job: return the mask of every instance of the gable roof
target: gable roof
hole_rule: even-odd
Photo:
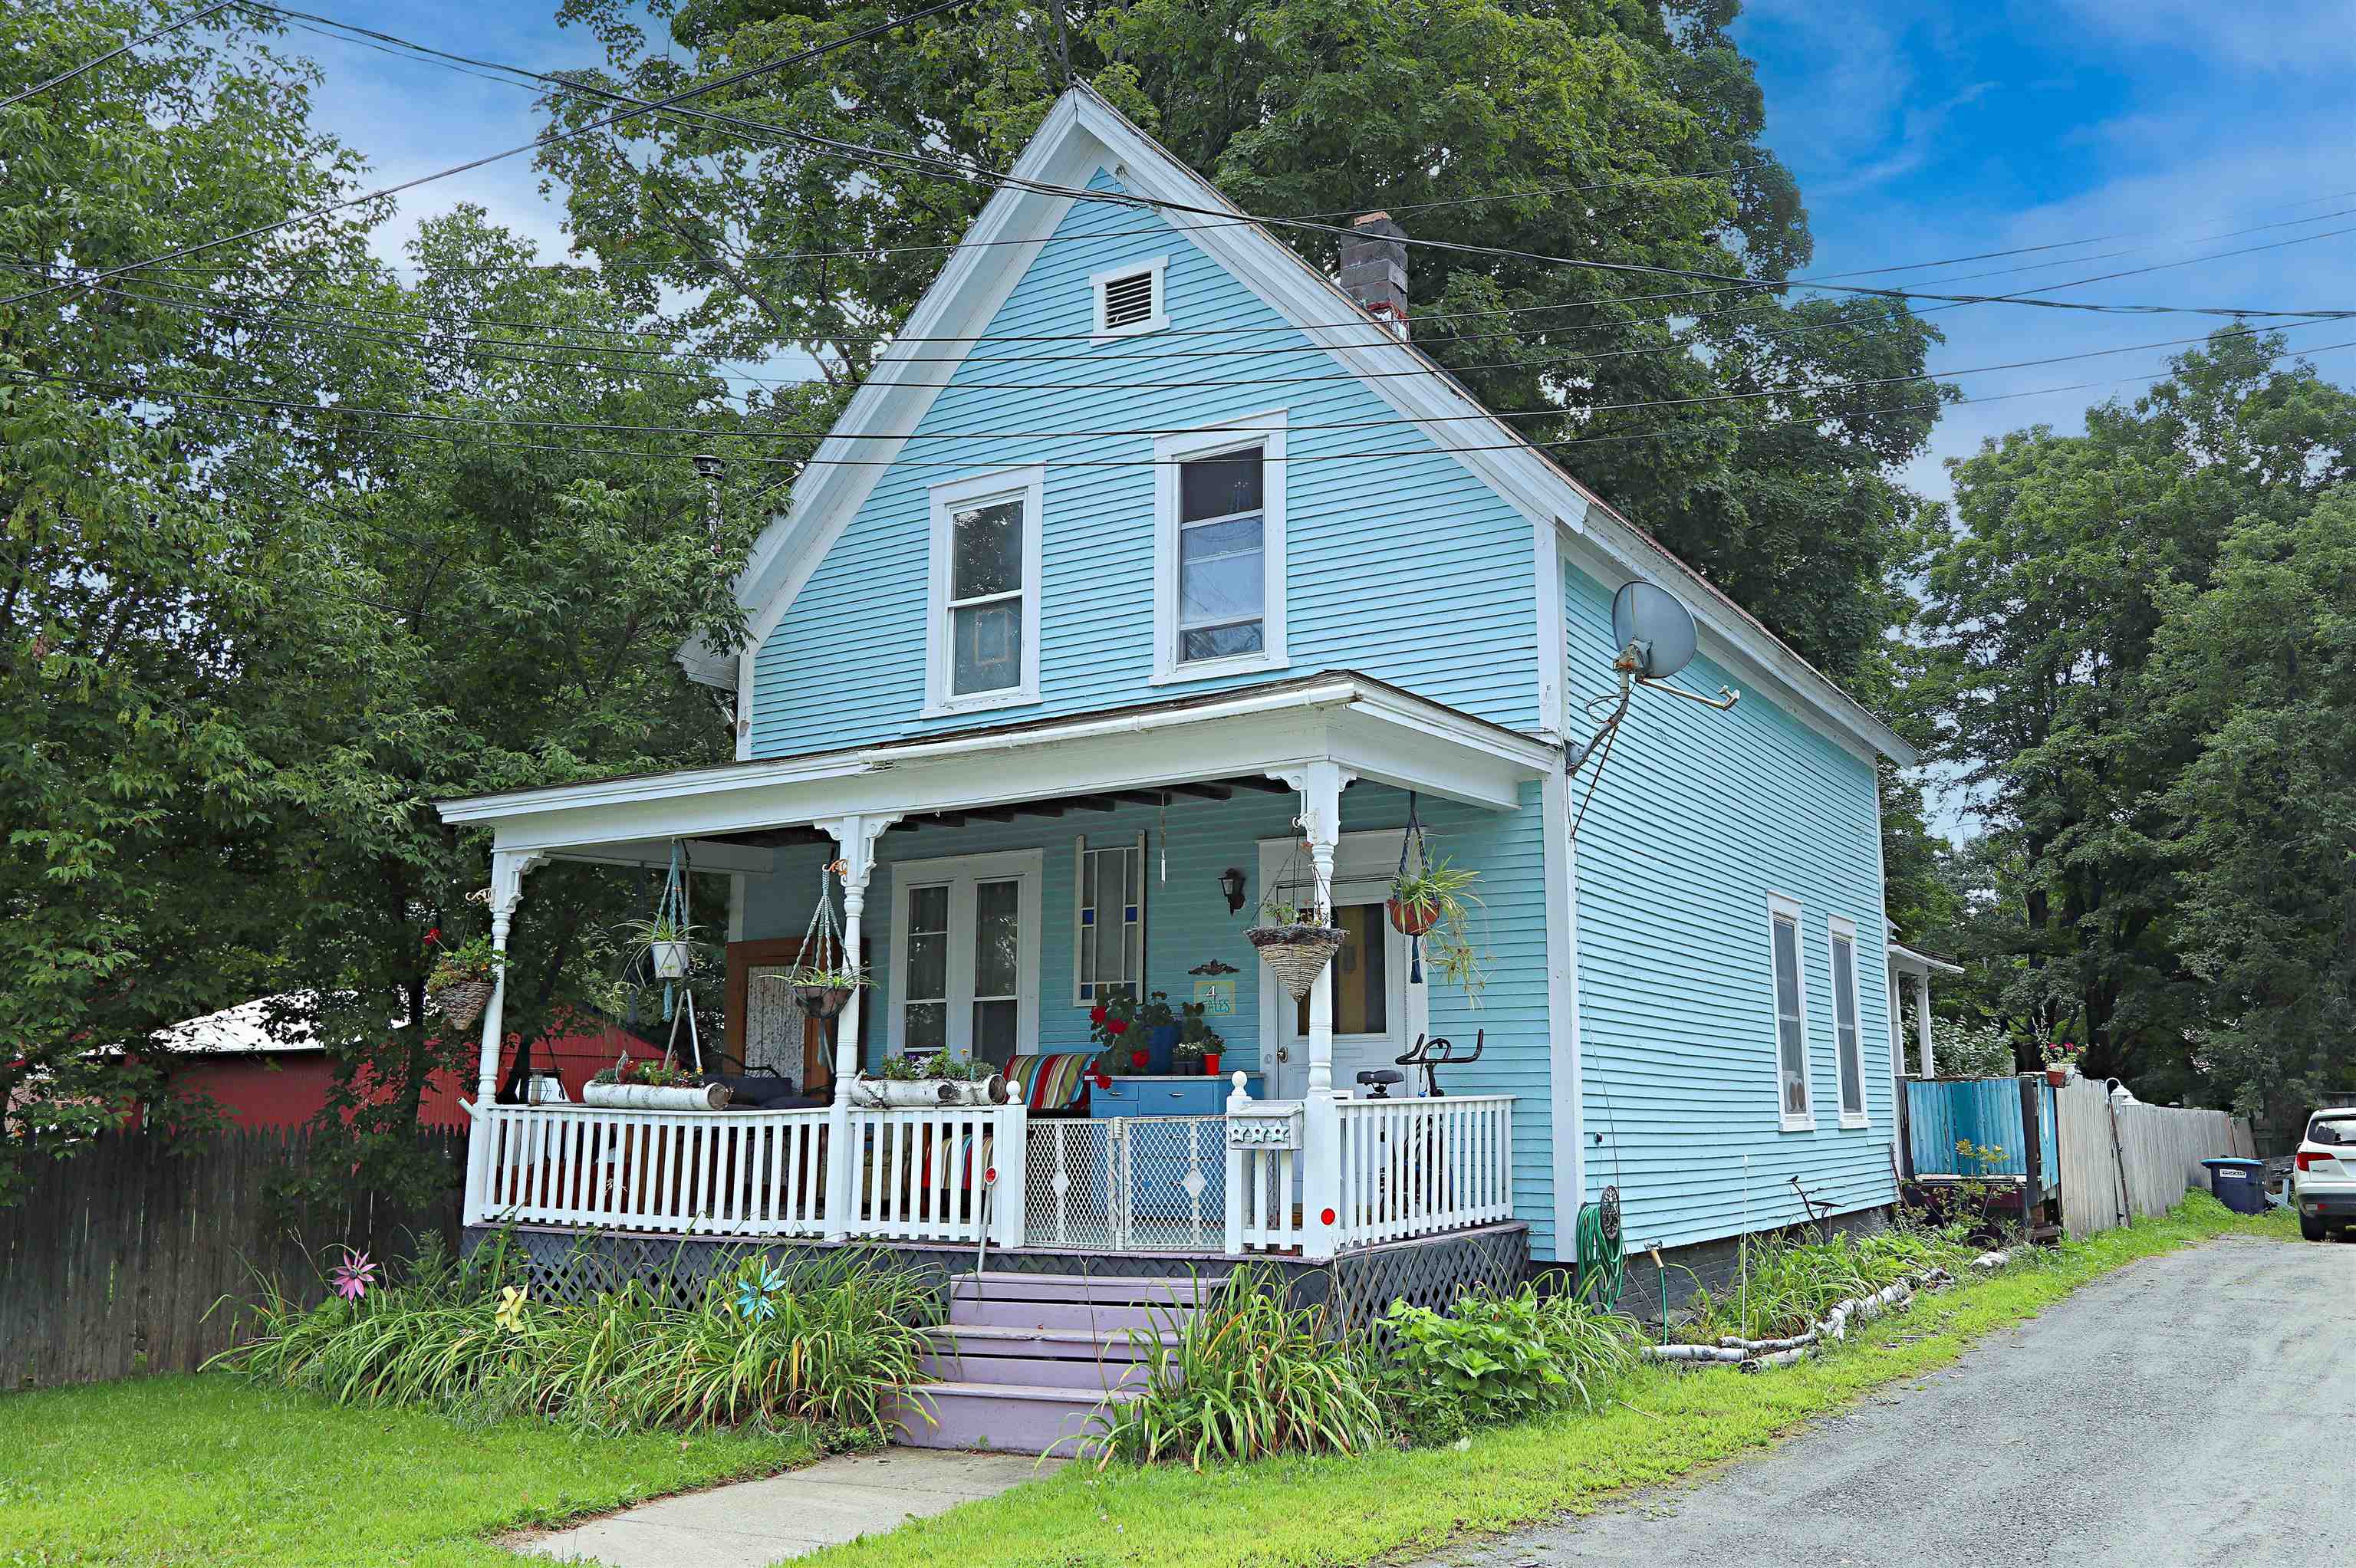
[[[1072,87],[1058,101],[841,414],[755,547],[735,589],[749,619],[745,650],[759,648],[971,349],[970,335],[982,330],[1035,260],[1097,169],[1107,169],[1131,193],[1369,389],[1518,510],[1584,541],[1592,559],[1672,590],[1692,608],[1713,657],[1783,690],[1844,738],[1907,764],[1917,760],[1913,749],[1720,590],[1581,485],[1552,455],[1483,406],[1431,357],[1365,312],[1358,302],[1084,84]],[[690,646],[680,659],[697,679],[735,681],[740,719],[750,716],[752,661]]]

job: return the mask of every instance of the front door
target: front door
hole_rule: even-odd
[[[894,864],[893,874],[892,1008],[889,1050],[923,1058],[943,1051],[1004,1067],[1012,1056],[1036,1051],[1042,852],[1028,850]]]

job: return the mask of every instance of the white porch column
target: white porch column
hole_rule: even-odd
[[[492,995],[482,1015],[477,1087],[478,1105],[489,1105],[497,1093],[504,1024],[505,960],[514,912],[519,902],[523,875],[546,858],[537,853],[494,849],[488,902],[491,918],[491,940],[495,956],[498,961]]]
[[[1926,969],[1914,976],[1917,1006],[1916,1028],[1922,1077],[1935,1077],[1929,973]]]
[[[1308,1261],[1329,1261],[1336,1252],[1341,1187],[1340,1126],[1333,1080],[1333,975],[1330,962],[1309,993],[1308,1055],[1302,1131],[1303,1258]],[[1339,827],[1339,799],[1354,775],[1332,761],[1320,761],[1284,775],[1303,796],[1302,833],[1313,864],[1318,919],[1331,923],[1331,887]]]
[[[851,1087],[860,1068],[862,997],[855,993],[838,1019],[833,1093],[830,1113],[830,1175],[824,1232],[827,1240],[843,1240],[856,1216],[856,1160],[852,1150],[850,1116]],[[862,919],[876,837],[899,819],[897,814],[857,814],[816,824],[838,842],[840,870],[844,891],[843,935],[846,966],[861,965]]]

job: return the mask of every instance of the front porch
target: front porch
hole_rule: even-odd
[[[1543,902],[1542,782],[1559,763],[1554,748],[1355,676],[1332,675],[1063,721],[452,804],[448,819],[494,825],[493,936],[503,948],[530,867],[547,858],[658,866],[682,842],[697,868],[734,878],[726,1035],[735,1057],[780,1071],[810,1096],[790,1109],[661,1112],[492,1103],[503,997],[490,1002],[467,1173],[466,1221],[607,1247],[824,1248],[861,1243],[1024,1268],[1044,1258],[1083,1273],[1121,1265],[1174,1272],[1249,1256],[1309,1269],[1347,1259],[1462,1235],[1481,1270],[1530,1253],[1515,1182],[1554,1158],[1542,1092],[1535,1128],[1522,1085],[1545,1085],[1552,1054]],[[1000,1105],[916,1110],[853,1105],[851,1083],[887,1056],[944,1049],[1064,1084],[1087,1040],[1087,1003],[1111,987],[1208,1001],[1227,1044],[1221,1079],[1143,1076],[1037,1104],[1023,1083]],[[1480,1011],[1419,976],[1380,908],[1410,802],[1462,859],[1479,860],[1510,938],[1493,957],[1494,1005]],[[1350,943],[1297,1006],[1241,940],[1252,918],[1220,897],[1225,872],[1245,872],[1253,905],[1296,843]],[[829,861],[839,868],[844,934],[875,983],[826,1030],[755,1006],[762,968],[785,963]],[[1481,1062],[1447,1071],[1438,1095],[1411,1082],[1378,1099],[1355,1080],[1433,1034],[1481,1039]]]

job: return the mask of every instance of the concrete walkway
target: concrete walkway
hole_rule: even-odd
[[[833,1458],[784,1475],[658,1500],[558,1531],[509,1539],[515,1550],[565,1561],[599,1563],[613,1568],[754,1568],[897,1527],[907,1520],[941,1513],[961,1502],[992,1497],[1027,1480],[1052,1473],[1066,1461],[1012,1455],[893,1447],[877,1454]]]

